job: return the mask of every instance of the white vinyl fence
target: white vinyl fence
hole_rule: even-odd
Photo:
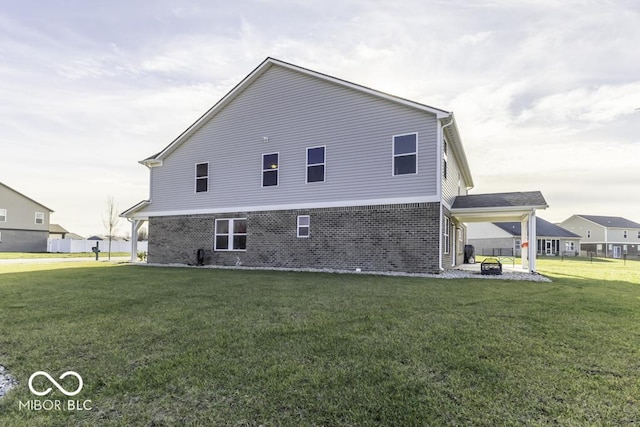
[[[58,253],[75,253],[92,252],[92,248],[95,247],[97,242],[99,242],[99,250],[103,253],[107,253],[109,249],[109,242],[106,240],[101,241],[91,240],[54,239],[54,238],[48,238],[47,252]],[[111,241],[111,252],[131,252],[131,241]],[[148,249],[148,241],[139,241],[137,244],[137,248],[138,252],[146,252]]]

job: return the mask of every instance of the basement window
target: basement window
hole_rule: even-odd
[[[246,218],[229,218],[227,219],[216,219],[215,224],[215,228],[214,251],[246,251],[247,229]]]

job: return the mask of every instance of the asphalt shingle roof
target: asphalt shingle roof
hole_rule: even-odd
[[[551,223],[539,217],[536,217],[536,235],[540,237],[572,238],[580,238],[582,237],[569,231],[561,227]],[[505,223],[494,223],[494,225],[515,236],[521,236],[521,222],[507,222]]]
[[[547,206],[547,203],[540,191],[535,191],[531,192],[523,192],[501,193],[485,194],[458,196],[456,197],[452,207],[454,209],[489,208],[498,207],[506,207]]]
[[[609,216],[580,215],[576,215],[588,220],[605,227],[622,228],[640,228],[640,224],[621,217]]]

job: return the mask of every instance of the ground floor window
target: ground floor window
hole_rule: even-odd
[[[297,237],[300,238],[308,238],[310,234],[310,216],[308,215],[301,215],[297,217]]]
[[[450,218],[448,217],[444,217],[444,228],[443,233],[444,254],[449,254],[450,252]]]
[[[557,255],[560,251],[560,240],[556,239],[538,239],[537,244],[537,253],[543,255]]]
[[[247,229],[246,218],[228,218],[224,219],[216,219],[215,224],[215,229],[214,250],[219,251],[242,251],[246,250]]]

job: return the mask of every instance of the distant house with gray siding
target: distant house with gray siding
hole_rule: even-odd
[[[50,215],[53,211],[40,203],[0,182],[0,252],[46,252],[49,232]]]
[[[482,223],[468,224],[468,243],[474,246],[476,255],[509,256],[521,256],[522,249],[521,232],[521,222],[502,222],[500,223]],[[573,256],[578,255],[580,248],[580,236],[537,216],[536,221],[537,236],[536,243],[536,251],[537,255],[554,256],[562,255]]]
[[[474,185],[453,113],[394,96],[268,57],[265,61],[166,148],[141,162],[150,169],[150,197],[121,214],[132,221],[132,237],[143,223],[148,221],[148,262],[306,268],[331,268],[368,271],[438,272],[462,261],[466,226],[455,217],[452,206],[456,197],[465,196]]]
[[[596,256],[601,256],[613,258],[622,258],[625,254],[630,256],[637,257],[640,253],[640,224],[622,217],[612,216],[580,215],[574,215],[561,223],[561,226],[581,236],[581,251],[585,254],[593,254]]]

